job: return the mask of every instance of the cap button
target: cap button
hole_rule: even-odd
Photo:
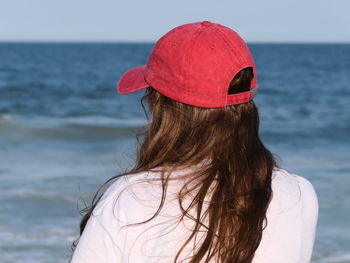
[[[208,26],[212,25],[212,23],[208,21],[203,21],[201,24],[204,26],[208,27]]]

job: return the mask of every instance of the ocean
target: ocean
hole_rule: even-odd
[[[145,64],[155,43],[110,43],[106,44],[62,43],[1,43],[0,48],[0,263],[54,263],[67,262],[70,255],[70,245],[77,236],[80,217],[79,210],[85,206],[82,199],[89,202],[100,184],[116,174],[130,168],[135,158],[136,140],[134,134],[146,121],[140,102],[143,91],[127,95],[119,95],[116,91],[116,84],[120,76],[129,68]],[[259,90],[254,100],[259,108],[262,140],[276,156],[280,166],[295,174],[305,177],[313,184],[318,196],[320,206],[315,245],[312,258],[312,263],[350,263],[350,68],[350,44],[249,44],[257,65]]]

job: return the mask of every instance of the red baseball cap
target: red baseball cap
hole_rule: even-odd
[[[214,23],[206,21],[181,25],[171,30],[159,39],[156,43],[148,59],[147,64],[133,68],[124,73],[117,84],[117,89],[120,94],[128,94],[145,88],[151,86],[162,94],[174,100],[195,106],[208,108],[223,107],[229,105],[238,104],[250,101],[255,95],[258,89],[256,67],[250,51],[244,40],[233,30],[220,24]],[[249,91],[233,94],[228,94],[229,85],[231,81],[237,73],[247,67],[252,67],[254,76],[251,82]]]

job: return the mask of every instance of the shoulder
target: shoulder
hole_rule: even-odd
[[[283,210],[292,208],[293,207],[301,207],[304,209],[309,209],[317,213],[319,205],[318,200],[317,193],[314,186],[311,181],[300,175],[295,174],[290,172],[285,169],[279,168],[274,168],[272,176],[272,183],[271,183],[273,195],[272,199],[271,204],[275,210],[283,211]]]
[[[284,169],[279,168],[273,170],[272,179],[272,198],[266,213],[266,224],[264,228],[261,241],[257,250],[253,261],[254,263],[269,262],[310,262],[315,237],[318,214],[318,202],[316,192],[313,185],[309,180],[302,176],[291,173]]]
[[[159,187],[154,187],[154,185],[147,180],[157,175],[157,172],[147,171],[121,176],[116,180],[109,184],[105,191],[102,195],[95,208],[93,211],[93,215],[101,218],[111,218],[117,216],[119,221],[130,221],[130,219],[137,221],[145,220],[146,216],[155,212],[154,208],[159,206],[159,200],[158,196],[162,193],[158,191]]]

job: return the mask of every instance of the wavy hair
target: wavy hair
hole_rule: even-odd
[[[205,227],[205,237],[188,262],[192,263],[207,262],[211,261],[219,263],[251,263],[255,252],[260,243],[263,229],[267,226],[266,210],[272,197],[271,178],[274,167],[278,167],[273,154],[265,147],[259,136],[259,117],[258,110],[253,100],[245,103],[218,108],[208,108],[196,107],[173,100],[163,95],[149,86],[141,100],[142,107],[146,115],[148,122],[136,136],[138,143],[136,165],[128,172],[117,175],[109,179],[104,185],[123,176],[131,176],[136,173],[148,171],[152,169],[162,167],[161,174],[163,194],[161,202],[157,211],[151,218],[138,224],[148,222],[157,216],[164,203],[169,175],[177,169],[194,168],[186,176],[190,181],[193,187],[189,188],[182,187],[178,195],[178,200],[182,213],[182,218],[187,217],[195,221],[195,226],[193,231],[177,253],[173,262],[177,263],[181,253],[189,242],[194,238],[200,227]],[[240,71],[232,80],[228,88],[228,94],[238,93],[248,91],[253,75],[252,67],[248,67]],[[90,206],[82,210],[83,214],[80,224],[80,236],[83,232],[86,224],[102,195],[101,187],[96,193]],[[191,205],[186,208],[182,205],[184,198],[191,193]],[[209,197],[209,204],[204,212],[204,199]],[[195,210],[196,217],[191,216],[189,212],[191,208]],[[205,165],[197,166],[204,160],[210,160]],[[205,222],[202,217],[203,211],[207,217]],[[71,245],[73,251],[78,240]],[[148,110],[145,106],[145,100],[149,105]]]

